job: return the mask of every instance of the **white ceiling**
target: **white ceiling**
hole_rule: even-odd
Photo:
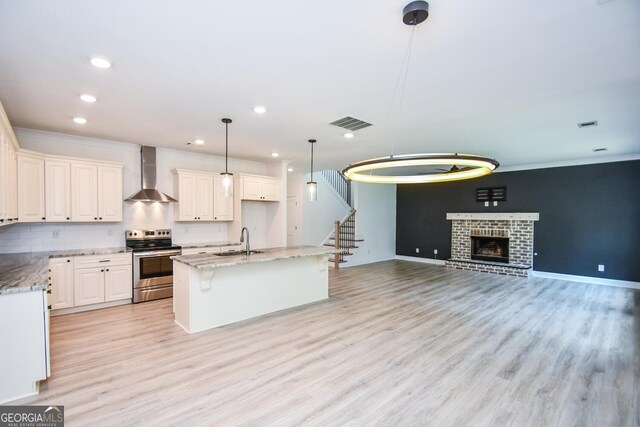
[[[493,157],[506,166],[640,153],[640,2],[636,0],[488,1],[432,0],[429,19],[417,28],[402,114],[398,114],[398,102],[390,109],[395,85],[412,28],[401,23],[401,11],[408,0],[213,1],[125,0],[96,1],[0,0],[0,98],[14,126],[219,154],[224,153],[224,127],[219,119],[230,116],[230,156],[270,162],[273,150],[302,170],[308,168],[309,138],[317,138],[316,155],[319,168],[341,168],[353,161],[390,154],[395,139],[395,153],[440,152],[471,152]],[[358,132],[353,140],[346,140],[341,129],[327,124],[348,114],[375,124]],[[96,54],[112,59],[113,68],[103,71],[90,65],[88,59]],[[99,101],[91,105],[79,101],[79,93],[94,93]],[[599,120],[596,128],[577,129],[576,122]],[[204,147],[187,147],[185,142],[198,138],[206,140]],[[90,122],[79,127],[70,120],[75,116],[85,116]],[[252,111],[255,105],[265,105],[269,111],[261,117]],[[607,153],[592,153],[597,147],[608,147]]]

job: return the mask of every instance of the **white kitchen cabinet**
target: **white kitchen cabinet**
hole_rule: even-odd
[[[223,177],[220,175],[215,175],[213,185],[214,185],[213,198],[213,211],[214,221],[233,221],[233,197],[225,197],[224,190]]]
[[[65,160],[51,159],[46,158],[45,161],[45,191],[46,221],[55,222],[67,222],[71,221],[71,163]]]
[[[115,222],[122,221],[123,213],[122,176],[122,167],[116,166],[99,165],[97,169],[98,177],[97,181],[98,207],[98,221]]]
[[[116,253],[118,254],[98,255],[78,256],[73,259],[74,272],[73,276],[74,306],[79,306],[128,299],[132,298],[132,257],[130,253]]]
[[[105,302],[114,301],[132,298],[132,272],[131,265],[120,265],[118,266],[109,266],[105,268],[104,295]]]
[[[19,222],[41,222],[45,220],[45,164],[44,157],[34,153],[20,152],[18,155],[18,214]]]
[[[123,200],[122,193],[122,165],[110,165],[88,162],[71,162],[71,217],[73,222],[117,222],[122,221]]]
[[[105,301],[105,280],[104,267],[92,267],[94,268],[78,269],[74,270],[74,306],[78,306],[101,303]]]
[[[72,258],[53,258],[49,260],[49,280],[50,288],[49,304],[53,310],[74,307],[74,277],[73,262]]]
[[[17,162],[17,151],[19,147],[11,126],[1,104],[0,105],[0,226],[15,223],[18,219],[18,207],[17,192],[18,182],[17,175],[18,171]]]
[[[215,180],[218,175],[212,173],[183,170],[174,170],[174,187],[178,202],[174,207],[174,221],[215,221],[215,213],[216,187],[219,183]],[[226,218],[229,214],[229,209],[225,206],[221,206],[223,216]]]
[[[97,191],[98,185],[97,164],[89,163],[72,162],[70,170],[71,172],[71,192],[72,196],[71,203],[71,217],[73,222],[93,222],[98,220],[98,196]]]
[[[269,201],[279,201],[280,197],[280,180],[276,178],[266,176],[246,175],[241,175],[241,196],[242,200]]]

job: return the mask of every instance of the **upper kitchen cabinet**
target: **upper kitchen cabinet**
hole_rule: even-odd
[[[71,219],[75,222],[115,222],[122,221],[123,202],[122,187],[122,166],[87,162],[74,162],[70,165],[71,183]]]
[[[17,222],[18,218],[18,201],[17,197],[18,191],[18,179],[17,152],[19,146],[4,110],[0,103],[0,225],[5,225]]]
[[[59,222],[64,222],[71,221],[71,161],[55,159],[45,159],[45,201],[46,221]]]
[[[175,206],[174,221],[233,221],[233,198],[225,198],[221,180],[219,174],[197,171],[176,169],[172,171],[174,175],[174,189],[178,202]]]
[[[35,153],[22,151],[18,153],[18,218],[19,222],[40,222],[45,221],[45,161],[42,155]]]
[[[241,200],[268,201],[279,201],[280,197],[280,180],[273,177],[253,175],[241,175]]]

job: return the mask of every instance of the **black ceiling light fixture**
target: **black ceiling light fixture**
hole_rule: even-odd
[[[308,196],[309,201],[313,202],[317,201],[317,183],[313,179],[313,171],[314,149],[314,145],[317,141],[315,139],[311,139],[307,141],[311,144],[311,151],[310,174],[310,180],[307,184]]]
[[[487,157],[471,154],[449,153],[438,153],[394,155],[392,150],[392,155],[385,157],[375,158],[354,163],[343,169],[342,173],[351,180],[373,183],[387,183],[392,184],[429,183],[460,180],[480,177],[491,173],[500,165],[497,161]],[[413,27],[413,31],[410,39],[406,57],[403,63],[404,81],[401,91],[399,112],[403,102],[414,36],[416,27],[429,17],[429,4],[425,1],[414,1],[404,6],[402,19],[405,24]]]
[[[225,172],[220,174],[223,178],[224,197],[231,197],[233,194],[233,174],[228,172],[228,125],[233,121],[228,118],[223,118],[222,121],[225,125]]]

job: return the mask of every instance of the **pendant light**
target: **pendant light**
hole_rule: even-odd
[[[311,168],[310,172],[311,178],[309,182],[307,182],[308,197],[309,201],[313,202],[317,201],[317,183],[313,179],[313,167],[314,149],[314,145],[316,142],[315,138],[308,141],[311,145]]]
[[[477,178],[491,173],[500,165],[496,160],[483,156],[472,154],[446,153],[437,153],[394,155],[393,150],[390,156],[365,160],[354,163],[343,169],[342,174],[351,180],[372,183],[402,184],[433,183]],[[414,28],[409,43],[403,69],[406,67],[400,98],[400,112],[402,108],[411,54],[416,27],[429,17],[429,4],[425,1],[420,0],[409,3],[403,10],[403,23]]]
[[[232,123],[232,120],[228,118],[223,118],[222,121],[225,125],[225,172],[220,174],[223,178],[224,197],[231,197],[233,194],[233,174],[228,172],[228,127],[229,123]]]

